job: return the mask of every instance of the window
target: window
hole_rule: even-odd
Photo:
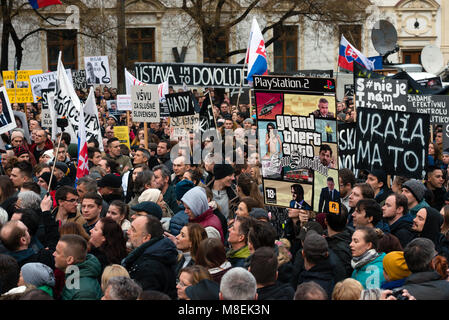
[[[362,51],[362,26],[360,25],[340,25],[339,28],[339,36],[338,41],[339,43],[341,39],[341,35],[345,35],[344,36],[357,50]]]
[[[134,68],[134,62],[155,62],[155,28],[128,28],[127,31],[127,66],[132,69]]]
[[[227,54],[229,49],[228,44],[229,39],[227,34],[222,34],[218,36],[218,40],[214,42],[214,45],[209,48],[206,48],[206,42],[204,37],[209,35],[203,35],[203,63],[228,63],[228,58],[219,58],[219,56]]]
[[[65,68],[69,69],[78,70],[77,47],[77,30],[47,30],[47,46],[48,68],[51,71],[56,71],[58,62],[59,52],[62,51],[62,60]]]
[[[274,72],[297,71],[298,53],[298,30],[296,26],[284,26],[283,28],[284,31],[283,34],[280,28],[274,28],[274,37],[279,37],[274,43]]]
[[[420,60],[421,50],[411,50],[409,51],[403,51],[402,53],[403,59],[403,63],[406,64],[420,64]]]

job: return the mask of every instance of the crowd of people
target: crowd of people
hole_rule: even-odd
[[[26,110],[31,143],[27,141],[23,128],[19,127],[1,136],[7,147],[1,151],[0,181],[0,300],[321,300],[402,300],[449,299],[449,200],[447,166],[449,152],[444,152],[437,133],[429,148],[429,164],[424,181],[388,175],[382,170],[360,171],[357,177],[350,169],[339,169],[339,213],[330,212],[328,203],[319,204],[323,212],[313,212],[310,207],[297,208],[294,204],[305,199],[301,186],[294,188],[291,208],[268,207],[263,201],[261,170],[257,146],[245,145],[241,151],[247,160],[242,164],[216,163],[208,156],[201,164],[191,164],[186,153],[169,157],[177,141],[170,140],[169,118],[149,125],[146,144],[143,124],[127,122],[126,115],[111,115],[106,108],[106,101],[113,100],[117,93],[115,89],[97,87],[95,91],[104,141],[88,140],[88,158],[89,174],[76,180],[77,145],[65,131],[52,142],[50,130],[39,127],[40,104],[14,105],[15,110]],[[214,114],[219,129],[258,133],[254,108],[246,104],[232,105],[226,95],[220,97],[211,90]],[[340,120],[354,121],[354,107],[351,99],[338,103],[337,116]],[[129,125],[131,148],[121,144],[112,128],[117,125]],[[78,91],[81,100],[86,98],[85,92]],[[201,106],[203,96],[195,92]],[[200,146],[207,149],[207,140]]]

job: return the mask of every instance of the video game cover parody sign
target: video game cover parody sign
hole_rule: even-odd
[[[293,208],[302,208],[319,212],[325,212],[332,209],[327,207],[326,201],[337,201],[338,189],[338,149],[336,111],[336,99],[335,80],[323,78],[304,78],[281,76],[254,76],[254,86],[258,126],[260,161],[262,165],[263,187],[265,204]]]

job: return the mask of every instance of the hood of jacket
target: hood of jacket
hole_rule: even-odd
[[[426,220],[424,224],[423,228],[420,234],[420,237],[426,238],[432,240],[437,248],[439,241],[440,228],[443,221],[443,218],[441,214],[436,210],[430,207],[429,207],[427,208],[426,209],[427,213]]]
[[[181,200],[183,202],[188,206],[195,216],[199,216],[207,210],[209,209],[209,206],[206,194],[205,189],[197,186],[191,189],[185,193]]]
[[[95,256],[91,254],[87,254],[86,259],[85,261],[75,265],[79,268],[80,276],[81,277],[99,278],[102,274],[102,270],[101,265],[99,261]],[[72,271],[69,267],[66,271],[69,275]]]
[[[250,256],[251,254],[247,245],[237,250],[230,249],[227,253],[227,258],[246,258]]]

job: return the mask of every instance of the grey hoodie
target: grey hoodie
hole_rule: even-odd
[[[205,212],[205,211],[209,209],[209,206],[205,190],[204,188],[197,186],[185,193],[181,200],[184,203],[188,206],[195,216],[198,216]]]

